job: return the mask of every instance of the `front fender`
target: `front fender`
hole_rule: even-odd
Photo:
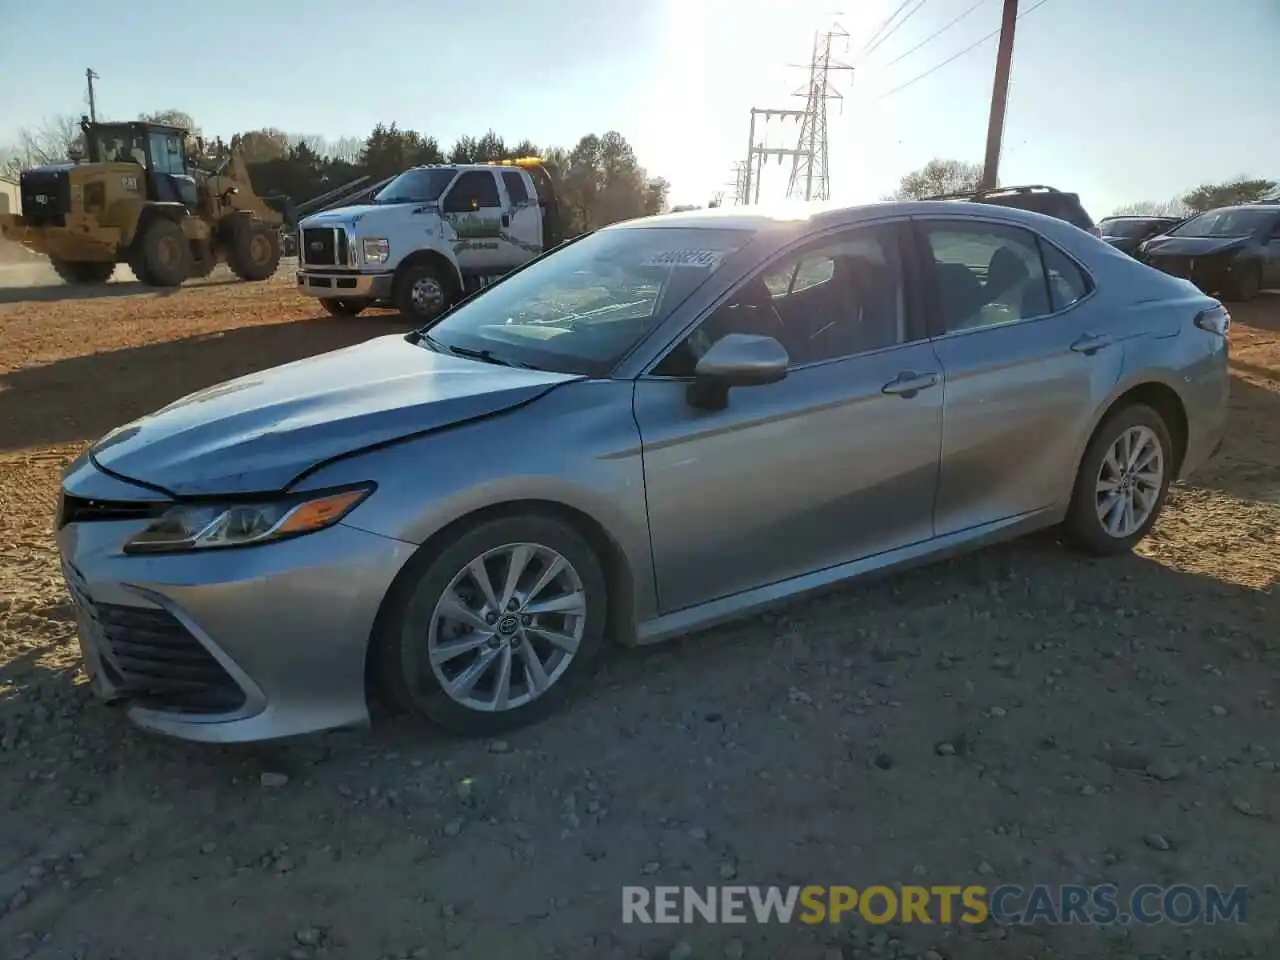
[[[616,545],[630,571],[636,616],[642,619],[656,610],[640,439],[631,411],[634,384],[628,381],[573,381],[554,388],[526,406],[335,462],[306,478],[296,489],[319,489],[354,482],[377,482],[377,492],[342,521],[347,525],[413,544],[422,544],[449,526],[476,513],[523,501],[539,501],[570,509],[589,518]]]

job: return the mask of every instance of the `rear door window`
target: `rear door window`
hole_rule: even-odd
[[[1040,248],[1048,283],[1051,307],[1054,312],[1061,311],[1086,296],[1091,290],[1090,281],[1077,264],[1051,243],[1041,239]]]
[[[1036,235],[1024,229],[1001,224],[949,221],[923,221],[922,226],[928,250],[932,255],[934,286],[946,333],[951,333],[1048,315],[1051,311],[1046,278]]]

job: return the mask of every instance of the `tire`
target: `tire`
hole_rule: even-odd
[[[604,649],[608,602],[606,579],[600,559],[585,538],[565,522],[537,513],[483,521],[459,534],[443,548],[420,553],[398,581],[379,620],[376,657],[382,688],[399,706],[458,736],[488,736],[529,725],[559,709],[587,677]],[[488,555],[488,580],[500,606],[508,567],[502,560],[516,550],[530,551],[517,591],[517,603],[578,595],[575,614],[542,612],[529,621],[517,605],[499,617],[467,571]],[[450,620],[438,608],[447,590],[470,606],[490,637],[485,643],[433,665],[430,654],[442,642],[471,643],[470,620]],[[490,661],[478,674],[468,696],[450,694],[444,684],[480,664],[482,656]],[[551,642],[535,627],[539,625],[578,637],[573,654]],[[526,598],[555,556],[566,564],[556,577]],[[502,665],[508,664],[509,694],[506,710],[496,707]],[[540,663],[541,679],[535,683],[532,666],[531,655]]]
[[[322,298],[320,302],[324,310],[332,316],[349,318],[357,316],[372,305],[372,301],[364,299],[353,298],[343,299],[332,299]]]
[[[64,282],[74,285],[102,284],[107,282],[115,271],[115,263],[71,261],[50,257],[50,263],[53,269]]]
[[[181,285],[191,272],[192,258],[188,242],[179,225],[169,219],[154,219],[147,227],[139,241],[138,262],[143,271],[137,278],[148,285],[160,287],[176,287]]]
[[[227,263],[234,274],[240,279],[247,282],[259,282],[268,279],[276,273],[281,257],[281,243],[279,229],[255,220],[246,219],[233,225],[227,252]]]
[[[1249,302],[1256,298],[1262,287],[1261,278],[1261,267],[1253,264],[1241,277],[1232,284],[1226,292],[1230,300],[1238,302]]]
[[[393,297],[397,309],[408,320],[417,324],[425,324],[436,318],[452,305],[456,296],[454,279],[440,264],[428,261],[408,264],[396,279]]]
[[[1174,446],[1167,425],[1159,413],[1146,405],[1132,404],[1110,413],[1097,428],[1082,458],[1064,528],[1069,538],[1078,548],[1096,556],[1109,556],[1128,552],[1146,535],[1158,519],[1172,481],[1175,462]],[[1155,499],[1146,501],[1149,510],[1137,524],[1110,531],[1099,515],[1103,466],[1122,436],[1141,440],[1141,449],[1150,450],[1149,443],[1159,446],[1159,478],[1153,480],[1150,471],[1130,473],[1130,480],[1121,482],[1131,488],[1135,510],[1144,506],[1143,489]]]

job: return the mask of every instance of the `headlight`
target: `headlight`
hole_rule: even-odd
[[[335,491],[313,492],[258,502],[187,503],[173,506],[124,545],[125,553],[165,553],[255,545],[315,532],[336,524],[374,490],[373,485]]]
[[[389,256],[389,241],[385,238],[365,238],[362,242],[363,256],[366,262],[385,262]]]

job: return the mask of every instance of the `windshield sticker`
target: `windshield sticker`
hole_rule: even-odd
[[[719,266],[725,256],[724,252],[716,250],[684,249],[657,252],[651,255],[642,262],[640,266],[649,267],[689,267],[707,269],[714,269]]]

